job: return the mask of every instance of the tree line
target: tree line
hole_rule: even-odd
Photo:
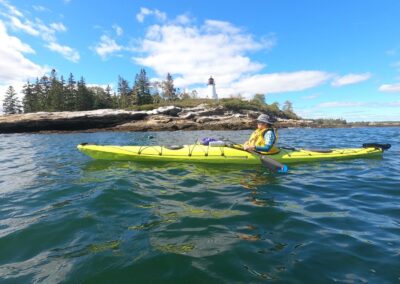
[[[3,112],[6,114],[26,113],[44,111],[48,112],[59,111],[80,111],[109,108],[116,109],[149,109],[158,105],[173,102],[178,105],[187,106],[197,105],[205,100],[197,99],[197,93],[195,90],[190,93],[182,92],[178,89],[174,87],[174,81],[172,75],[168,73],[165,79],[161,82],[150,82],[144,68],[136,75],[132,87],[125,78],[119,76],[117,89],[115,93],[108,84],[105,88],[98,86],[87,86],[84,78],[82,77],[77,81],[71,72],[67,80],[62,76],[58,77],[56,71],[52,70],[49,77],[45,75],[36,79],[35,83],[27,82],[23,87],[22,92],[24,95],[21,103],[14,89],[11,85],[7,90],[5,98],[3,102]],[[244,100],[240,95],[233,96],[229,99],[221,99],[218,103],[230,109],[239,111],[243,109],[248,109],[259,110],[279,116],[284,116],[288,118],[298,119],[299,117],[294,113],[291,101],[285,101],[281,110],[278,103],[266,104],[264,94],[255,94],[252,100],[248,101]]]
[[[53,111],[80,111],[107,108],[127,108],[149,104],[158,103],[162,101],[173,101],[179,99],[193,97],[197,96],[195,90],[190,94],[182,93],[174,87],[174,83],[172,75],[168,73],[165,80],[161,82],[150,82],[144,68],[135,76],[134,84],[130,86],[129,81],[119,75],[118,82],[117,92],[114,92],[109,85],[105,88],[98,86],[88,86],[82,76],[78,81],[71,72],[67,80],[62,76],[58,77],[56,71],[53,69],[49,77],[45,75],[36,79],[35,83],[28,82],[24,85],[22,90],[23,96],[22,103],[19,99],[14,88],[11,86],[7,89],[3,103],[3,112],[6,114],[26,113],[42,111],[52,112]]]

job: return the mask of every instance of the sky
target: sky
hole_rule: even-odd
[[[77,78],[83,76],[88,84],[116,87],[119,75],[125,78],[131,83],[141,68],[145,68],[151,80],[163,80],[168,72],[172,74],[176,87],[189,91],[196,90],[200,96],[207,96],[207,78],[214,77],[219,98],[240,95],[250,100],[256,93],[265,94],[267,103],[291,101],[295,112],[304,118],[340,118],[349,121],[400,121],[400,0],[338,0],[334,1],[324,0],[253,0],[245,1],[233,0],[203,1],[127,0],[102,1],[54,0],[50,1],[10,0],[0,0],[0,101],[9,85],[13,85],[18,93],[25,82],[47,74],[54,68],[60,76],[68,77],[70,71]]]

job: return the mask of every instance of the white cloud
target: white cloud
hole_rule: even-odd
[[[0,84],[7,84],[11,83],[15,81],[19,81],[38,76],[44,74],[46,69],[34,63],[30,59],[26,58],[24,54],[34,54],[35,52],[30,46],[24,43],[16,37],[9,35],[5,26],[3,22],[0,19]]]
[[[369,73],[365,73],[361,74],[350,74],[343,76],[335,78],[332,83],[332,86],[337,87],[341,87],[341,86],[353,84],[368,80],[371,76],[371,74]]]
[[[79,61],[80,57],[79,53],[74,49],[68,46],[62,45],[59,44],[55,42],[52,42],[45,46],[47,47],[47,48],[60,54],[65,58],[75,63],[76,63]]]
[[[219,33],[236,34],[241,33],[241,32],[240,28],[236,27],[230,23],[225,21],[211,20],[206,20],[205,23],[205,25],[203,26],[206,31],[212,33]]]
[[[184,15],[178,15],[174,21],[176,24],[180,24],[185,25],[189,24],[193,21],[188,17],[190,16]]]
[[[296,71],[298,72],[284,73],[260,74],[243,79],[238,82],[233,84],[233,88],[242,93],[247,93],[251,94],[260,93],[277,93],[299,91],[311,88],[322,84],[332,76],[328,73],[320,71]]]
[[[326,107],[318,105],[313,107],[307,108],[295,109],[295,112],[302,117],[305,118],[315,119],[320,118],[340,118],[345,119],[348,121],[400,121],[400,112],[394,112],[393,108],[400,106],[400,101],[395,101],[393,102],[367,102],[363,103],[357,102],[326,102]]]
[[[34,5],[32,6],[35,11],[40,12],[46,12],[50,11],[49,9],[43,6],[39,5]]]
[[[200,26],[189,25],[187,21],[174,21],[161,25],[152,25],[148,27],[146,34],[138,50],[143,54],[133,58],[136,63],[153,69],[159,78],[164,78],[167,73],[173,74],[175,85],[180,88],[195,88],[201,97],[207,94],[206,82],[211,74],[215,79],[219,97],[226,97],[239,94],[246,98],[250,98],[256,93],[278,93],[304,90],[322,84],[332,77],[330,73],[314,70],[283,73],[257,74],[264,68],[265,64],[251,60],[247,53],[262,50],[267,50],[275,46],[276,40],[274,36],[268,36],[260,40],[231,23],[225,21],[207,20]],[[147,15],[150,11],[143,9],[140,15]]]
[[[114,53],[122,50],[122,46],[118,45],[115,41],[115,40],[106,35],[102,35],[100,39],[100,42],[94,48],[94,49],[96,52],[103,60],[108,56]]]
[[[397,102],[392,102],[388,103],[388,106],[391,107],[400,107],[400,101],[395,101]]]
[[[381,92],[396,93],[400,93],[400,83],[396,83],[398,84],[384,84],[379,87],[379,91]]]
[[[251,76],[237,80],[228,84],[224,84],[220,87],[217,81],[217,93],[220,98],[236,96],[240,95],[242,97],[246,99],[250,99],[257,93],[268,94],[300,91],[314,87],[324,83],[332,76],[328,73],[320,71],[297,71],[299,72],[282,73],[260,74]],[[205,86],[204,88],[196,88],[197,91],[200,97],[204,97],[208,95],[208,90]],[[177,86],[179,86],[179,80],[175,80]]]
[[[21,30],[33,36],[39,36],[39,31],[33,27],[31,23],[29,22],[22,23],[19,18],[12,16],[10,18],[12,27],[17,30]]]
[[[61,23],[51,23],[50,26],[53,30],[60,32],[65,32],[67,30],[65,26]]]
[[[319,97],[321,95],[319,94],[311,94],[313,95],[303,96],[302,99],[308,100],[312,100]]]
[[[356,107],[365,106],[368,104],[361,102],[325,102],[317,105],[317,108],[330,108],[347,107]]]
[[[25,54],[33,54],[36,52],[27,44],[22,42],[19,38],[9,35],[5,25],[1,19],[0,22],[0,97],[0,114],[1,112],[2,104],[6,90],[11,84],[15,89],[18,94],[26,80],[41,76],[47,71],[47,68],[36,64],[26,57]]]
[[[209,20],[200,26],[188,26],[175,23],[163,25],[153,25],[148,28],[146,35],[139,48],[143,55],[133,58],[136,63],[154,69],[159,77],[163,78],[169,72],[174,74],[175,84],[179,87],[184,88],[196,84],[201,84],[205,86],[207,79],[211,74],[216,80],[218,93],[223,95],[224,89],[231,87],[231,84],[246,75],[260,71],[265,65],[261,63],[255,62],[245,55],[248,52],[270,48],[274,40],[262,41],[255,40],[252,35],[247,34],[240,29],[227,22]]]
[[[45,47],[62,55],[68,60],[75,62],[79,61],[79,53],[74,49],[66,45],[62,45],[58,43],[56,36],[56,32],[64,32],[68,29],[60,22],[47,25],[37,18],[33,21],[30,20],[13,6],[9,4],[4,1],[0,0],[0,5],[3,5],[7,10],[7,12],[3,13],[9,20],[8,24],[15,30],[20,30],[32,36],[39,37],[45,42]]]
[[[144,7],[141,7],[140,11],[136,16],[137,20],[141,23],[144,22],[145,17],[148,16],[153,15],[159,20],[164,21],[168,18],[167,17],[166,13],[160,11],[156,9],[152,10]]]
[[[121,36],[123,34],[123,30],[119,25],[115,24],[112,26],[115,31],[115,33],[118,35],[116,36]]]
[[[2,4],[6,9],[7,7],[7,9],[11,15],[19,17],[23,17],[23,14],[17,9],[16,8],[5,1],[4,0],[0,0],[0,4]]]

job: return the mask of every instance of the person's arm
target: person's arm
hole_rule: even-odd
[[[257,151],[264,152],[268,152],[271,148],[274,143],[276,138],[274,132],[271,130],[269,130],[264,133],[265,145],[263,146],[256,146],[255,149]]]

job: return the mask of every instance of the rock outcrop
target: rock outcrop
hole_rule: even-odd
[[[89,131],[107,130],[112,131],[150,131],[193,130],[229,130],[252,129],[255,127],[255,118],[261,114],[261,112],[249,110],[243,110],[236,112],[226,109],[222,106],[212,107],[203,104],[196,107],[190,108],[182,108],[174,106],[161,107],[148,111],[132,111],[105,109],[89,111],[69,112],[42,112],[0,116],[0,133],[43,132]],[[278,128],[287,127],[326,127],[326,125],[322,126],[311,120],[296,120],[276,118],[276,125]],[[340,125],[340,127],[351,126],[351,125]],[[330,125],[332,128],[336,125]]]
[[[139,111],[128,111],[120,110],[102,109],[102,110],[71,112],[42,112],[23,114],[7,115],[0,116],[0,133],[38,132],[41,131],[70,131],[107,128],[116,126],[127,121],[132,121],[141,120],[148,116],[147,112]]]

